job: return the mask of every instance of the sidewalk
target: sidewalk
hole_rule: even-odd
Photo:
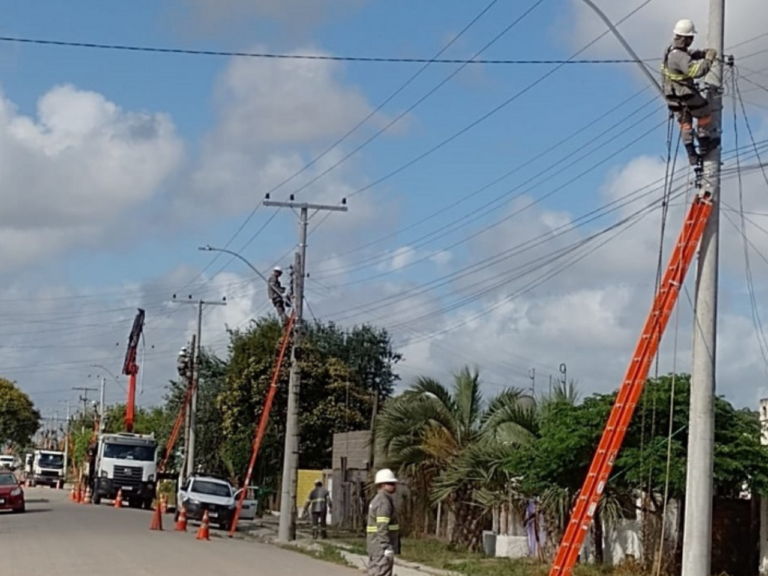
[[[361,555],[350,551],[350,547],[338,542],[321,540],[317,541],[312,540],[311,533],[307,526],[300,524],[297,527],[297,540],[282,547],[286,548],[295,547],[308,551],[319,552],[325,547],[335,548],[349,565],[365,573],[368,560],[367,556]],[[270,515],[256,520],[249,525],[245,523],[238,531],[242,531],[244,537],[268,544],[277,544],[278,518]],[[395,576],[462,576],[461,574],[405,561],[399,558],[395,558]]]

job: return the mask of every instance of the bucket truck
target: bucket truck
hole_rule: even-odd
[[[152,435],[133,434],[134,422],[136,382],[139,367],[136,362],[137,349],[141,338],[144,323],[145,311],[139,308],[130,334],[122,372],[128,376],[128,393],[125,416],[125,432],[114,434],[98,433],[89,450],[89,478],[93,494],[93,504],[99,504],[102,499],[115,499],[120,489],[124,499],[128,500],[129,506],[150,509],[156,492],[158,449],[158,440]]]

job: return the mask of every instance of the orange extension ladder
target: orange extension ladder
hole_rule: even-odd
[[[661,339],[675,305],[687,272],[692,262],[712,209],[709,195],[697,196],[691,206],[669,262],[666,272],[633,355],[624,380],[612,409],[606,426],[548,576],[570,576],[588,531],[598,503],[604,490],[647,378],[652,361],[658,350]]]

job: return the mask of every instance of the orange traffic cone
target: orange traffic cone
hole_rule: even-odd
[[[84,504],[91,504],[92,502],[92,492],[90,486],[86,486],[85,496],[82,502]]]
[[[162,516],[161,511],[159,506],[156,506],[154,511],[153,518],[151,523],[150,530],[163,531],[162,522]]]
[[[181,505],[178,519],[175,524],[174,530],[179,531],[186,532],[187,528],[187,518],[185,509],[184,505]]]
[[[209,519],[208,510],[204,511],[202,522],[197,532],[196,537],[197,540],[209,540]]]
[[[122,508],[122,501],[123,497],[122,492],[122,488],[119,488],[117,495],[114,502],[114,508]]]
[[[76,502],[77,500],[77,490],[75,486],[72,486],[70,493],[69,501]]]

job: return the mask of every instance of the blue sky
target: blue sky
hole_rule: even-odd
[[[537,262],[560,242],[503,260],[458,280],[451,273],[525,243],[663,176],[666,136],[665,111],[633,64],[567,65],[428,157],[413,161],[525,89],[555,65],[470,65],[466,67],[393,127],[296,196],[335,203],[351,192],[348,214],[330,216],[310,238],[308,299],[316,316],[348,323],[372,322],[389,326],[406,353],[403,379],[423,370],[443,374],[465,362],[480,362],[491,385],[528,385],[527,373],[533,366],[544,383],[563,361],[588,391],[612,389],[618,382],[647,310],[654,280],[660,213],[655,210],[637,227],[531,293],[503,302],[534,277],[513,275],[515,267]],[[229,306],[206,314],[206,341],[223,354],[226,341],[224,325],[241,325],[267,309],[263,287],[238,263],[222,258],[199,275],[212,257],[195,249],[201,244],[224,246],[272,186],[324,150],[404,84],[422,64],[268,61],[0,43],[0,84],[4,98],[45,133],[68,142],[76,170],[63,170],[55,186],[42,186],[50,151],[38,154],[34,170],[9,164],[0,181],[31,214],[58,195],[60,221],[75,213],[72,233],[56,231],[49,244],[4,263],[1,299],[12,324],[0,366],[44,404],[71,397],[70,382],[88,377],[97,361],[119,372],[125,339],[136,305],[148,308],[145,403],[156,402],[174,369],[174,355],[192,328],[193,314],[166,304],[172,292],[214,299],[227,295]],[[312,15],[299,2],[182,0],[119,2],[33,0],[22,5],[0,7],[1,35],[38,39],[210,50],[322,53],[343,56],[432,57],[488,3],[418,2],[367,0],[325,0]],[[576,0],[547,0],[480,56],[486,59],[564,60],[605,30]],[[744,352],[740,339],[749,338],[749,362],[723,376],[729,382],[750,378],[756,385],[733,394],[740,403],[755,403],[765,371],[751,323],[738,235],[731,227],[723,275],[724,354]],[[311,169],[272,194],[280,200],[359,145],[446,78],[459,65],[434,63],[349,139]],[[654,0],[621,28],[643,58],[659,56],[677,17],[703,17],[705,1],[688,0],[673,10]],[[441,57],[467,59],[534,3],[499,1]],[[241,252],[263,270],[291,251],[296,241],[296,218],[284,209]],[[115,130],[96,150],[87,148],[90,136],[68,141],[100,109],[101,118],[114,118],[82,93],[91,92],[116,105]],[[729,46],[760,34],[740,5],[729,18]],[[229,247],[238,250],[272,217],[274,209],[261,207]],[[743,83],[754,129],[761,133],[765,92]],[[76,88],[51,101],[58,122],[47,126],[37,110],[41,98],[62,84]],[[606,36],[579,58],[626,58],[614,39]],[[753,174],[746,208],[759,212],[764,201],[758,172]],[[634,2],[600,3],[616,20],[638,5]],[[606,227],[618,218],[615,213],[573,233],[579,237]],[[487,281],[489,288],[504,274],[511,279],[482,295],[466,283]],[[42,327],[24,329],[23,299]],[[765,278],[765,263],[752,255],[759,292]],[[151,134],[138,148],[131,129],[139,124]],[[672,213],[667,249],[683,214],[679,206]],[[767,48],[767,38],[743,46],[741,55]],[[754,73],[768,68],[765,57],[744,63]],[[432,281],[431,288],[406,299],[397,295]],[[551,153],[541,153],[580,129],[580,133]],[[749,237],[760,248],[768,244],[753,228]],[[627,215],[655,197],[648,196],[621,213]],[[482,192],[475,191],[514,170],[509,177]],[[9,139],[19,138],[19,125],[8,124]],[[525,209],[483,233],[485,229],[521,207]],[[24,230],[52,234],[38,222]],[[123,139],[126,147],[112,154],[111,143]],[[668,346],[663,356],[668,367],[674,361]],[[742,122],[741,146],[749,142]]]

